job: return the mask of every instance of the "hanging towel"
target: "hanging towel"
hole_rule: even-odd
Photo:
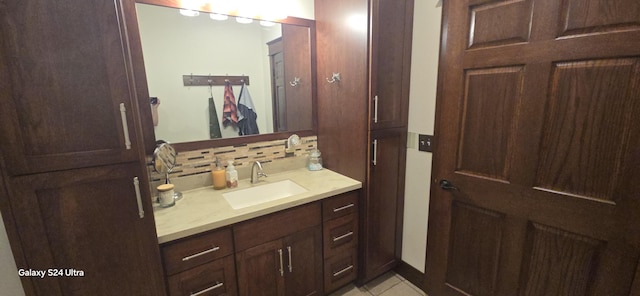
[[[243,83],[238,101],[238,119],[239,135],[246,135],[259,134],[258,126],[256,121],[257,117],[252,99],[247,86]]]
[[[223,117],[223,126],[227,126],[230,124],[238,124],[237,109],[236,102],[231,83],[228,81],[225,82],[224,94]]]
[[[213,97],[209,97],[209,121],[210,135],[210,139],[222,138],[221,131],[218,119],[217,111],[214,102]]]

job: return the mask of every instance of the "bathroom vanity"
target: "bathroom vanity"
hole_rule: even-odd
[[[302,168],[269,175],[267,179],[256,184],[250,184],[249,180],[240,180],[238,188],[214,191],[211,187],[183,191],[184,198],[171,208],[156,208],[155,215],[162,258],[170,295],[233,295],[255,295],[259,292],[266,295],[324,295],[355,279],[357,274],[357,212],[358,206],[356,190],[362,187],[360,182],[328,170],[312,171]],[[289,180],[305,188],[306,192],[274,200],[234,209],[225,198],[226,194],[247,191]],[[256,195],[254,199],[259,200],[262,196]]]

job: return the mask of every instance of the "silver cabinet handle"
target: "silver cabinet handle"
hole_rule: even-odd
[[[354,268],[354,266],[352,265],[349,266],[337,272],[333,273],[333,277],[336,277]]]
[[[334,208],[333,211],[335,213],[340,211],[345,210],[354,206],[354,204],[352,203],[338,208]]]
[[[292,271],[292,250],[291,246],[289,246],[287,247],[288,255],[288,267],[290,274]]]
[[[343,235],[336,237],[334,237],[332,238],[333,242],[336,242],[343,239],[353,235],[353,232],[351,231]]]
[[[217,282],[217,284],[213,286],[200,291],[195,293],[190,293],[190,296],[197,296],[213,290],[216,289],[221,288],[223,285],[223,283]]]
[[[141,194],[140,190],[139,181],[138,177],[134,177],[133,181],[136,195],[137,200],[137,204],[139,213],[139,216],[141,219],[144,218],[144,212],[142,203]]]
[[[195,254],[182,258],[182,262],[187,261],[200,256],[213,252],[217,251],[221,248],[220,247],[216,246],[212,248]]]
[[[278,249],[279,257],[280,268],[279,271],[281,276],[284,276],[283,257],[282,256],[283,254],[281,253],[283,253],[282,249]]]
[[[378,95],[374,96],[374,123],[377,123],[378,121]]]
[[[127,150],[131,150],[131,144],[128,126],[126,114],[126,108],[124,104],[125,103],[120,103],[120,109],[124,134],[125,140],[125,145]]]
[[[377,139],[373,141],[373,158],[372,163],[375,167],[377,164]]]

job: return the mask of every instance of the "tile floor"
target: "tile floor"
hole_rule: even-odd
[[[407,280],[393,272],[389,272],[375,279],[362,287],[359,288],[354,285],[349,285],[329,295],[331,296],[378,296],[426,296],[426,294]]]

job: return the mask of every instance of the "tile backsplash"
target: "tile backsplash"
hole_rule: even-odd
[[[301,137],[301,144],[295,147],[295,152],[289,153],[284,152],[287,139],[251,143],[233,146],[218,147],[184,152],[179,152],[177,156],[177,164],[168,177],[173,181],[178,178],[203,174],[209,174],[211,171],[211,164],[215,162],[216,158],[220,158],[222,165],[226,166],[229,161],[233,161],[234,165],[237,169],[250,166],[253,161],[258,160],[262,163],[268,163],[293,158],[307,158],[310,152],[317,149],[317,136]],[[157,182],[163,180],[165,176],[154,171],[151,164],[151,157],[147,161],[151,182]]]

